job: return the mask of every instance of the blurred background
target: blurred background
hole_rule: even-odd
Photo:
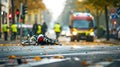
[[[49,0],[1,0],[0,3],[0,36],[2,39],[2,25],[7,22],[8,25],[11,26],[11,24],[16,23],[18,26],[18,35],[21,35],[20,32],[24,32],[25,33],[21,34],[26,36],[28,32],[27,30],[30,30],[35,22],[42,25],[44,22],[46,23],[48,27],[48,32],[46,33],[52,32],[49,30],[53,29],[54,24],[58,22],[59,23],[63,26],[68,26],[69,28],[70,21],[70,17],[73,13],[78,12],[85,12],[89,13],[93,15],[95,21],[94,21],[97,28],[97,33],[102,33],[100,32],[105,31],[104,33],[100,34],[96,34],[97,38],[107,37],[106,38],[108,41],[110,37],[111,38],[119,39],[119,33],[118,33],[120,26],[120,4],[119,0],[109,0],[111,1],[105,0],[98,1],[96,0],[62,0],[58,1],[54,0],[47,1]],[[21,31],[20,30],[20,24],[22,24],[21,26],[24,28],[26,28]],[[10,33],[9,36],[11,35]],[[114,34],[115,32],[115,36]]]

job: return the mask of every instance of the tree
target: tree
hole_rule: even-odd
[[[120,0],[98,0],[100,1],[96,0],[84,0],[81,2],[78,0],[76,0],[76,4],[78,7],[76,8],[77,10],[86,9],[93,14],[96,18],[97,29],[101,28],[100,27],[100,20],[99,19],[101,15],[105,10],[105,6],[107,6],[108,10],[111,6],[114,6],[115,7],[120,5]],[[80,7],[82,5],[83,8]],[[99,31],[98,30],[98,32],[99,32]]]

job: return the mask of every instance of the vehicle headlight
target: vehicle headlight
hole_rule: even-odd
[[[73,35],[77,35],[77,32],[72,32]]]
[[[66,36],[70,36],[70,33],[68,32],[67,31]]]
[[[62,30],[61,35],[65,35],[66,34],[64,30],[63,32]]]
[[[90,35],[93,36],[94,36],[94,32],[91,32]]]

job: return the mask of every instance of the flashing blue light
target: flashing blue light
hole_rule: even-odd
[[[89,13],[86,13],[76,12],[72,14],[75,16],[81,16],[79,15],[86,16],[93,16]]]

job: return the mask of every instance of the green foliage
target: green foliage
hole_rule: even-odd
[[[105,30],[103,26],[101,24],[100,27],[98,29],[98,35],[97,33],[98,38],[100,38],[104,36],[105,34]]]
[[[120,7],[120,0],[113,0],[112,4],[113,4],[114,7]]]
[[[111,7],[111,6],[116,7],[120,6],[120,0],[84,0],[81,2],[80,2],[77,0],[76,1],[76,7],[77,5],[76,10],[81,11],[88,10],[89,11],[94,15],[98,15],[98,17],[101,13],[102,12],[104,11],[104,7],[106,6]],[[98,14],[94,14],[97,12],[98,12]]]

